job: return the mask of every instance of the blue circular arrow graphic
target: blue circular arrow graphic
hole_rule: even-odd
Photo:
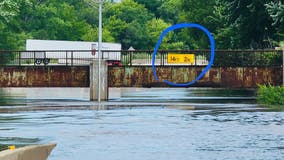
[[[196,28],[201,30],[206,33],[206,34],[210,41],[210,44],[211,52],[209,64],[206,67],[197,77],[197,78],[190,82],[186,83],[174,83],[167,80],[164,80],[163,82],[169,85],[176,87],[183,87],[191,85],[195,83],[203,77],[210,69],[214,61],[215,43],[214,39],[210,32],[204,27],[201,25],[194,23],[180,23],[182,24],[177,24],[169,27],[164,30],[160,36],[160,37],[157,42],[155,47],[154,50],[152,58],[152,68],[155,80],[158,81],[159,81],[156,71],[155,62],[157,52],[161,44],[164,37],[168,32],[183,28]]]

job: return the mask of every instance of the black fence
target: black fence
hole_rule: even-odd
[[[60,65],[69,66],[84,65],[88,65],[99,57],[97,52],[93,50],[82,50],[80,51],[71,50],[67,51],[0,51],[0,65],[9,65],[26,66],[31,65],[35,66]],[[215,53],[215,57],[213,66],[219,66],[234,67],[238,66],[242,67],[249,66],[255,67],[260,66],[283,66],[283,55],[281,50],[217,50]],[[164,50],[158,52],[155,58],[155,66],[170,66],[172,65],[177,66],[204,66],[208,65],[210,57],[210,50]],[[101,57],[108,61],[109,65],[128,66],[152,66],[152,61],[153,51],[149,50],[139,50],[131,51],[125,50],[117,51],[109,51],[103,50]]]
[[[98,53],[94,50],[69,50],[67,51],[0,51],[0,64],[3,65],[10,65],[27,66],[31,65],[36,66],[45,65],[43,66],[52,65],[61,65],[68,66],[85,65],[89,65],[93,60],[98,59]],[[110,59],[114,61],[119,61],[121,60],[120,51],[113,51],[111,52],[103,52],[102,56],[102,59]]]
[[[220,66],[233,67],[238,66],[242,67],[243,66],[282,66],[283,57],[282,51],[276,50],[217,50],[214,55],[215,55],[213,66]],[[209,64],[211,50],[166,50],[164,51],[159,51],[156,56],[155,61],[155,65],[161,66],[168,65],[176,65],[199,66],[205,66]],[[152,57],[153,51],[123,51],[122,54],[122,61],[124,65],[132,66],[141,65],[152,65]],[[185,55],[180,60],[175,62],[171,60],[177,54]],[[187,57],[191,54],[195,55],[188,58],[194,58],[193,61],[187,61],[186,63]]]

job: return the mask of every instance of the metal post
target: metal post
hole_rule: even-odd
[[[66,60],[66,66],[68,66],[68,51],[66,51],[66,56],[65,54],[66,58],[65,57]]]
[[[130,55],[130,66],[132,66],[132,60],[133,52],[131,50]]]
[[[281,46],[279,47],[274,48],[278,51],[276,52],[279,53],[277,52],[282,50],[282,84],[284,87],[284,44],[281,44],[283,45],[279,45]]]
[[[164,62],[164,52],[165,54],[164,50],[162,53],[161,51],[161,66],[163,66]]]
[[[194,53],[194,65],[197,66],[197,55],[198,54]],[[202,62],[200,63],[203,63],[203,60],[201,60]]]
[[[21,66],[21,51],[17,52],[19,53],[19,66]]]
[[[98,73],[98,102],[101,102],[101,71],[100,73],[101,67],[101,57],[102,41],[102,2],[103,4],[102,0],[99,0],[99,33],[98,37],[99,35],[98,39],[99,37],[98,46],[98,56],[99,60]]]
[[[73,51],[71,51],[71,66],[73,66]]]
[[[282,76],[282,84],[284,87],[284,44],[282,47],[282,60],[283,58],[282,63],[282,73],[283,71]]]
[[[34,67],[36,65],[35,61],[36,63],[36,52],[34,50],[33,54],[34,52]]]

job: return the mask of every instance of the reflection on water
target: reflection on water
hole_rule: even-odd
[[[143,100],[150,101],[162,102],[166,101],[185,102],[209,103],[238,103],[242,102],[249,103],[255,103],[255,90],[247,90],[237,89],[231,90],[227,89],[205,88],[151,88],[147,89],[141,88],[125,88],[121,90],[121,97],[117,100],[124,101],[139,101]]]
[[[18,146],[51,142],[59,143],[48,160],[83,160],[87,159],[106,160],[164,160],[171,159],[186,160],[190,159],[207,160],[215,159],[222,160],[256,159],[271,160],[283,160],[284,150],[284,112],[269,112],[260,108],[249,99],[244,99],[237,103],[225,102],[219,103],[212,101],[205,103],[187,102],[186,95],[194,97],[194,93],[186,92],[187,89],[170,89],[171,94],[161,89],[154,89],[146,90],[136,89],[132,90],[124,89],[119,98],[115,98],[105,106],[101,107],[94,103],[86,101],[62,100],[20,100],[21,104],[17,106],[7,104],[0,106],[0,148],[4,148],[8,145],[13,144]],[[239,93],[230,93],[231,97],[247,97]],[[230,94],[226,93],[214,94],[211,97],[222,97]],[[145,94],[143,101],[137,102],[139,97]],[[159,103],[162,97],[164,103]],[[169,100],[163,97],[170,96]],[[201,96],[202,92],[196,91]],[[178,96],[182,97],[179,102]],[[13,110],[14,106],[18,109]],[[150,100],[146,101],[148,96]],[[124,102],[128,100],[133,102]]]
[[[1,92],[2,98],[9,99],[19,99],[17,100],[28,99],[28,100],[32,99],[36,100],[41,99],[64,99],[64,100],[68,99],[87,100],[89,99],[89,89],[87,88],[61,88],[57,87],[59,88],[2,88]]]
[[[215,102],[227,102],[225,103],[234,102],[245,102],[247,103],[249,99],[251,102],[255,102],[255,90],[247,90],[237,89],[231,90],[227,89],[205,88],[146,88],[109,88],[109,96],[110,100],[115,101],[148,101],[162,102],[166,101],[189,102]],[[13,99],[24,100],[22,99],[29,100],[49,99],[66,100],[89,100],[89,88],[3,88],[1,96],[7,99],[5,100]]]

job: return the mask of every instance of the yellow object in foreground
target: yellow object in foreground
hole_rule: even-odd
[[[169,53],[168,56],[168,63],[173,64],[191,64],[193,65],[195,61],[195,55],[193,54],[185,54],[173,53]]]
[[[13,144],[12,146],[8,146],[8,149],[11,150],[15,150],[16,148]]]
[[[0,154],[0,160],[47,160],[47,158],[51,152],[52,150],[56,145],[55,143],[49,143],[51,144],[38,145],[34,145],[17,148],[13,150],[10,150],[10,145],[8,150],[1,151]]]

